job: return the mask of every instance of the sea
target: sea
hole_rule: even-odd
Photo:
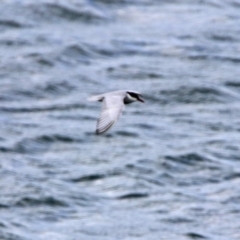
[[[0,240],[240,240],[240,0],[15,0],[0,0]],[[146,103],[135,102],[126,106],[118,122],[106,133],[99,135],[95,134],[97,120],[101,110],[101,103],[86,101],[90,96],[117,90],[131,90],[141,92]]]

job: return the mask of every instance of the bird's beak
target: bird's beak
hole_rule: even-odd
[[[142,96],[138,96],[138,101],[139,101],[144,103],[145,101],[140,97]]]

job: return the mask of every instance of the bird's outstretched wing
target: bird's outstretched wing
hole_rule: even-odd
[[[100,116],[97,122],[97,126],[96,133],[99,134],[106,132],[119,118],[122,112],[124,107],[123,98],[122,96],[106,96],[103,98],[102,109],[100,115]]]

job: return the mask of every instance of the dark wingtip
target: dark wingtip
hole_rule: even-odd
[[[98,129],[95,131],[96,135],[100,135],[102,132],[101,133]]]

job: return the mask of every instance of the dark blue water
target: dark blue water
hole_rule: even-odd
[[[218,1],[167,1],[145,0],[121,1],[101,0],[95,1],[9,0],[0,2],[0,223],[0,240],[77,240],[81,239],[98,240],[118,239],[125,240],[189,240],[193,239],[226,240],[240,240],[240,51],[240,4],[238,0]],[[118,123],[106,134],[99,136],[94,135],[96,123],[101,107],[100,103],[85,101],[89,96],[119,89],[133,89],[142,93],[146,104],[136,103],[127,106]]]

